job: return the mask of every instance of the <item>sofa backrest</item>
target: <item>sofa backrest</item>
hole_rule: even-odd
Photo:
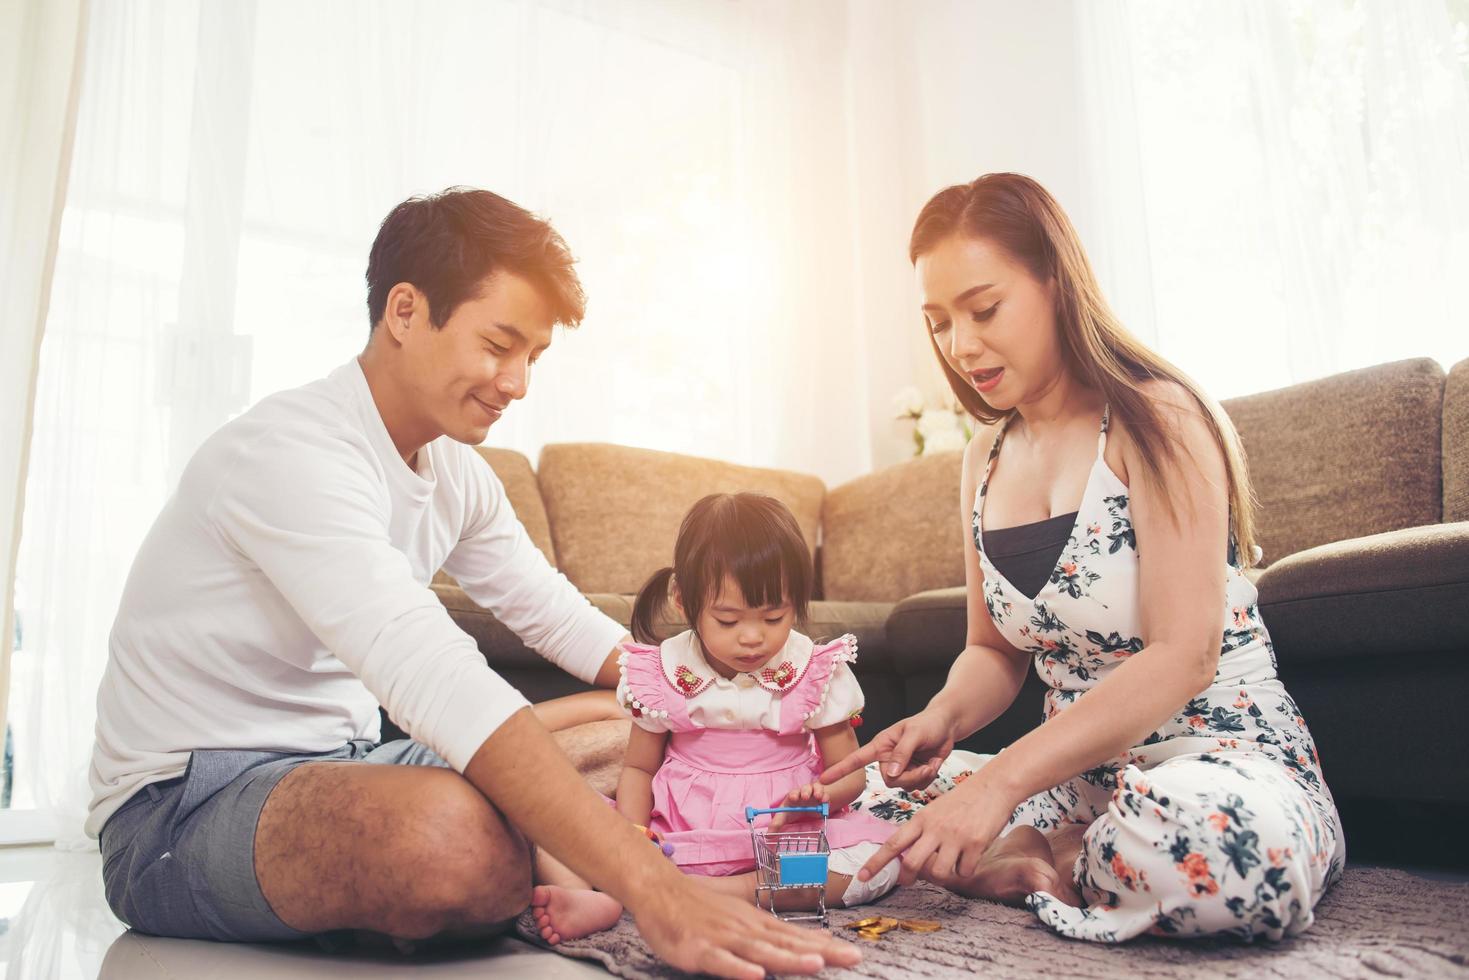
[[[824,596],[829,600],[896,601],[923,590],[964,585],[963,530],[959,499],[963,452],[955,451],[920,457],[856,479],[828,492],[823,509],[822,573]]]
[[[817,543],[825,485],[816,477],[783,470],[755,468],[679,454],[597,443],[549,444],[542,449],[537,474],[561,571],[583,592],[634,594],[653,572],[671,562],[677,530],[687,510],[701,497],[714,492],[760,491],[777,498],[791,509],[814,555]]]
[[[1444,372],[1432,359],[1420,358],[1371,367],[1281,389],[1228,400],[1222,404],[1241,435],[1259,505],[1258,536],[1267,565],[1287,555],[1328,542],[1439,522],[1443,513],[1441,443]]]
[[[476,450],[491,467],[504,486],[514,512],[526,529],[532,541],[553,565],[557,564],[547,511],[543,502],[536,475],[527,457],[513,450],[480,446]]]
[[[1469,359],[1465,359],[1452,366],[1445,383],[1442,418],[1443,514],[1443,522],[1469,521]]]

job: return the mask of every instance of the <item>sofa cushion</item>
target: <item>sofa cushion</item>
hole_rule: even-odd
[[[824,485],[818,478],[789,471],[749,467],[684,455],[604,444],[553,444],[543,448],[538,465],[539,484],[551,525],[560,570],[582,591],[634,594],[653,572],[671,562],[678,527],[689,507],[705,495],[716,492],[759,491],[777,498],[790,507],[812,551],[816,548]]]
[[[1408,656],[1469,652],[1469,521],[1406,529],[1322,545],[1284,558],[1267,569],[1259,581],[1260,610],[1282,663],[1343,658]]]
[[[1282,389],[1230,400],[1222,404],[1239,431],[1247,454],[1252,482],[1260,501],[1258,538],[1267,564],[1323,543],[1438,522],[1442,514],[1441,433],[1444,374],[1431,359],[1415,359],[1350,372]]]
[[[1442,415],[1443,522],[1469,521],[1469,359],[1465,359],[1452,366],[1445,384]]]
[[[823,594],[827,599],[863,601],[878,600],[895,601],[920,591],[963,584],[963,523],[958,502],[963,453],[955,451],[922,457],[861,477],[827,492],[822,515],[823,542],[821,555]]]

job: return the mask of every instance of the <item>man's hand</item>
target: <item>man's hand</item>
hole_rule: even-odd
[[[937,775],[940,767],[953,748],[952,721],[931,706],[918,714],[903,720],[879,733],[865,746],[825,770],[820,777],[822,783],[831,784],[873,762],[881,762],[880,771],[887,786],[911,790],[926,787]]]
[[[649,846],[645,837],[585,784],[529,708],[517,712],[490,735],[467,765],[464,775],[493,802],[509,823],[587,882],[618,899],[631,914],[654,952],[678,968],[730,977],[761,978],[766,970],[777,973],[815,973],[825,965],[850,966],[861,960],[857,949],[828,935],[790,925],[739,899],[721,895],[681,872]]]
[[[679,969],[725,977],[758,980],[769,973],[814,974],[825,966],[850,967],[862,960],[858,949],[822,931],[793,926],[738,898],[717,893],[684,876],[637,907],[628,907],[643,938],[657,956]]]
[[[792,789],[782,800],[772,803],[772,807],[816,807],[824,803],[830,803],[830,795],[827,787],[819,782],[814,782]],[[767,832],[779,831],[789,820],[799,821],[806,815],[781,813],[774,815],[767,828]]]

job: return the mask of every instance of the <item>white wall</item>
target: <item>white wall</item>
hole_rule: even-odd
[[[899,5],[873,0],[853,0],[849,12],[850,91],[854,200],[863,233],[852,243],[863,290],[857,301],[867,340],[867,408],[874,469],[911,456],[912,443],[907,424],[893,422],[889,403],[894,392],[911,383],[935,398],[946,390],[922,326],[906,247],[912,223],[923,203],[940,188],[995,171],[1016,171],[1036,178],[1056,196],[1086,240],[1089,214],[1084,198],[1077,56],[1072,5],[1064,0],[1025,2],[943,0]],[[896,141],[912,150],[895,158],[883,149]]]

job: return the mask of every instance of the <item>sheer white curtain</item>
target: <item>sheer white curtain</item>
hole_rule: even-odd
[[[1446,366],[1469,355],[1469,306],[1461,286],[1469,259],[1469,64],[1464,6],[1439,0],[1249,0],[1226,4],[1196,0],[1102,0],[1077,7],[1092,205],[1099,216],[1090,246],[1105,284],[1126,321],[1220,398],[1404,357],[1431,356]]]
[[[21,683],[25,682],[26,657],[14,665],[11,649],[18,634],[14,587],[37,374],[37,359],[52,279],[79,86],[87,7],[84,0],[64,0],[44,5],[15,0],[0,0],[0,117],[5,120],[4,142],[0,146],[0,276],[9,309],[0,333],[0,740],[6,737],[12,666],[19,666]],[[36,835],[37,829],[19,826],[8,817],[0,822],[0,839],[13,841]]]
[[[579,256],[591,307],[584,327],[560,337],[539,368],[529,397],[497,427],[491,440],[531,455],[546,441],[605,440],[813,472],[834,483],[868,470],[871,451],[863,383],[868,346],[854,319],[857,292],[847,123],[846,4],[598,2],[290,2],[286,0],[101,3],[92,12],[74,158],[36,397],[34,443],[19,567],[28,598],[26,651],[31,676],[16,734],[17,805],[60,809],[72,835],[84,808],[96,689],[120,589],[136,547],[196,445],[215,428],[265,394],[318,377],[357,353],[367,337],[363,267],[378,221],[402,197],[461,183],[491,188],[551,218]]]

